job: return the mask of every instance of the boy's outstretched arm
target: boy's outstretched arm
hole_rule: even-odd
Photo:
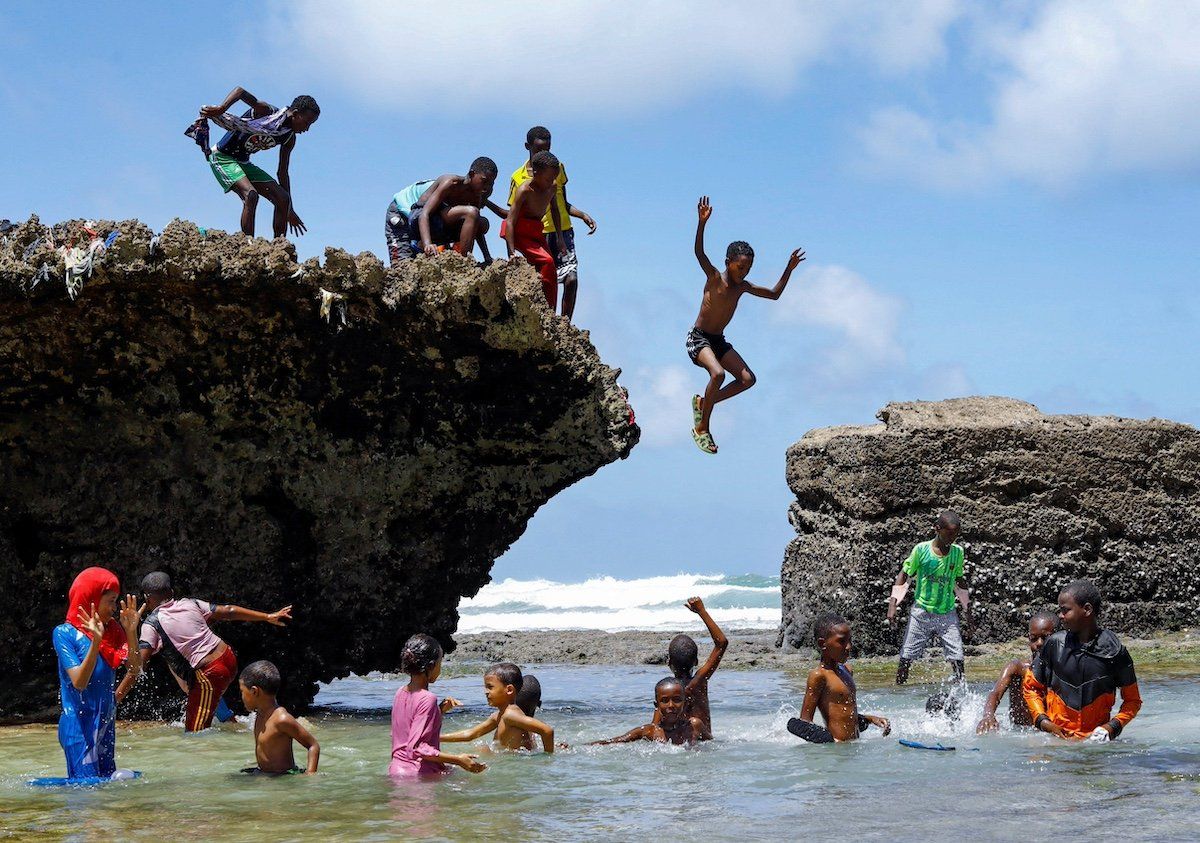
[[[704,231],[708,220],[712,213],[712,207],[707,196],[702,196],[697,205],[698,217],[698,223],[695,241],[695,255],[707,278],[717,274],[716,268],[705,254],[704,245]]]
[[[688,684],[687,690],[691,690],[695,686],[708,680],[718,667],[728,646],[728,639],[710,615],[699,597],[691,597],[685,604],[687,608],[700,616],[713,640],[714,647],[706,660]]]
[[[976,734],[997,730],[999,725],[995,717],[995,713],[1004,694],[1007,690],[1015,671],[1023,668],[1023,664],[1018,660],[1013,660],[1008,663],[986,699],[981,720],[977,723]]]
[[[499,721],[499,713],[494,711],[486,720],[475,726],[470,728],[449,733],[445,733],[440,736],[441,742],[467,742],[475,740],[495,730]]]
[[[592,742],[590,745],[606,745],[635,742],[652,738],[654,730],[653,724],[648,724],[636,728],[628,732],[623,735],[611,738]]]
[[[792,271],[806,258],[803,249],[795,249],[789,258],[787,265],[778,282],[773,288],[767,288],[749,283],[747,291],[752,295],[773,300],[778,300],[789,282]]]
[[[320,745],[308,730],[295,718],[289,714],[279,725],[280,731],[299,743],[307,749],[307,755],[306,774],[315,774],[318,770],[320,751]]]
[[[542,740],[543,752],[548,753],[554,753],[554,729],[542,721],[526,715],[514,706],[509,706],[504,715],[505,721],[511,725],[521,730],[538,734]]]
[[[492,200],[489,199],[485,201],[485,206],[501,219],[507,219],[509,213],[508,209],[500,207]]]
[[[306,231],[306,226],[295,211],[290,186],[290,158],[295,146],[295,135],[280,147],[277,180],[280,186],[288,195],[287,220],[293,235],[303,235]]]
[[[263,622],[282,627],[286,622],[292,619],[291,614],[292,605],[290,605],[271,613],[266,613],[233,605],[221,605],[215,607],[210,620],[222,621]]]
[[[897,595],[902,588],[905,592],[910,577],[902,567],[894,581],[894,585],[888,600],[887,617],[888,623],[894,627],[896,622],[896,616],[898,601],[903,598]]]
[[[252,109],[254,116],[262,116],[269,112],[270,108],[261,102],[239,85],[230,92],[220,105],[214,106],[205,106],[200,109],[200,116],[210,119],[217,117],[226,112],[239,100]]]

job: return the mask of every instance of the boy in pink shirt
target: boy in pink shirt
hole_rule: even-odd
[[[236,656],[232,648],[212,631],[209,625],[214,620],[265,622],[278,626],[291,619],[291,605],[269,614],[232,605],[218,605],[190,598],[176,600],[169,575],[163,572],[153,572],[143,578],[141,585],[145,598],[146,615],[141,628],[139,647],[144,662],[153,654],[161,652],[173,675],[187,688],[188,696],[184,731],[195,732],[209,727],[221,697],[238,673]]]
[[[415,634],[405,643],[401,658],[402,668],[410,677],[410,683],[398,689],[394,699],[391,724],[392,754],[389,769],[389,775],[409,777],[442,774],[449,763],[474,773],[482,772],[487,766],[478,761],[476,755],[453,755],[440,751],[440,733],[443,714],[460,705],[456,699],[446,698],[439,704],[435,695],[427,689],[440,675],[443,652],[439,643],[428,634]]]

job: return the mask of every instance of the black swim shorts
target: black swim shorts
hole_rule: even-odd
[[[693,363],[698,363],[698,357],[702,349],[711,348],[718,361],[728,352],[733,350],[733,346],[726,340],[723,334],[715,334],[702,331],[694,326],[687,335],[686,348],[689,356]]]
[[[385,239],[390,262],[394,266],[398,261],[411,260],[414,256],[413,245],[409,230],[409,209],[400,209],[394,199],[388,206],[385,219]]]

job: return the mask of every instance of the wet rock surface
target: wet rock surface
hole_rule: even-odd
[[[128,591],[152,568],[171,572],[179,594],[268,610],[294,603],[295,621],[285,630],[261,624],[222,624],[218,630],[245,663],[261,657],[277,662],[285,678],[284,701],[303,708],[322,682],[354,672],[395,669],[407,634],[426,630],[451,647],[459,600],[487,583],[492,561],[520,536],[533,513],[554,494],[631,451],[639,434],[615,371],[602,363],[586,334],[548,311],[531,268],[501,261],[485,269],[453,254],[387,271],[375,256],[327,249],[324,258],[298,263],[290,243],[225,234],[176,220],[157,237],[140,222],[75,221],[48,228],[34,218],[6,232],[0,244],[0,582],[10,606],[0,617],[0,718],[57,713],[57,681],[49,631],[63,619],[67,589],[76,572],[94,563],[115,569]],[[96,259],[75,301],[67,295],[62,245],[112,233],[118,236]],[[181,697],[159,667],[121,714],[177,712]]]
[[[1005,641],[1021,635],[1031,612],[1054,604],[1060,586],[1076,578],[1092,578],[1104,595],[1103,623],[1125,636],[1186,628],[1200,619],[1200,431],[1188,425],[1155,419],[1143,421],[1112,417],[1044,415],[1032,404],[1005,398],[968,398],[937,402],[892,403],[879,412],[880,425],[812,430],[787,451],[786,477],[796,497],[788,515],[798,534],[786,550],[781,573],[783,613],[779,642],[790,647],[811,646],[811,621],[824,611],[839,611],[851,620],[856,647],[865,654],[897,652],[898,638],[886,624],[886,602],[895,574],[914,544],[932,538],[932,522],[940,508],[952,508],[962,515],[966,566],[980,642]],[[900,613],[906,619],[911,593]]]

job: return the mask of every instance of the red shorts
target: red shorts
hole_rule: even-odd
[[[539,273],[548,306],[553,312],[557,304],[557,270],[554,259],[550,252],[543,230],[543,220],[522,217],[516,221],[514,241],[518,250]],[[506,220],[502,229],[502,237],[510,221]]]
[[[227,646],[223,654],[202,668],[197,668],[188,696],[185,720],[185,731],[190,732],[200,731],[209,727],[220,699],[225,691],[237,676],[238,668],[236,657],[233,648]]]

